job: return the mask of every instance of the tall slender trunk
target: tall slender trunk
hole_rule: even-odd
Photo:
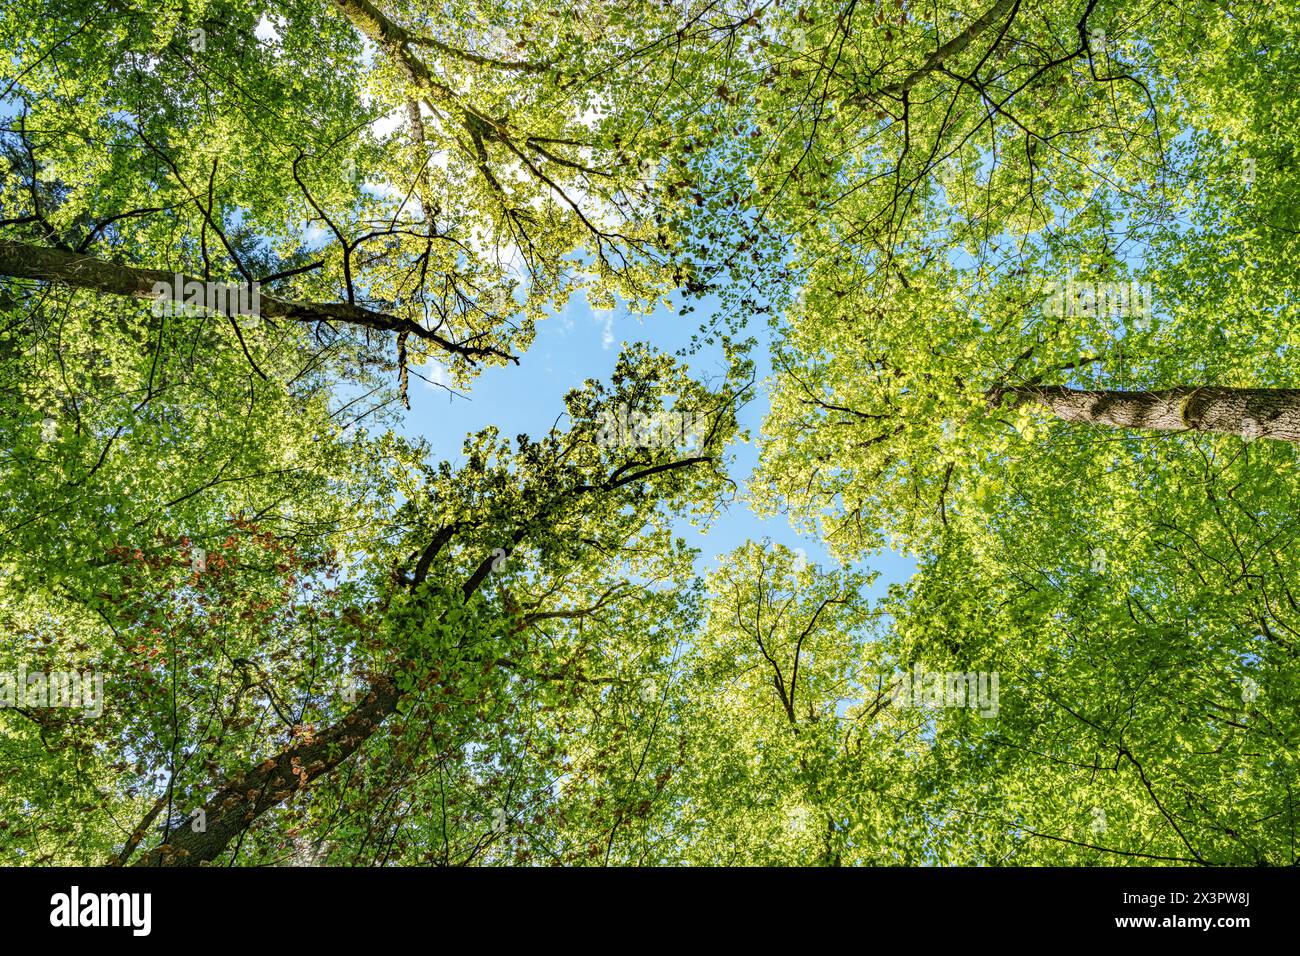
[[[1036,403],[1065,421],[1119,428],[1178,432],[1191,431],[1230,434],[1249,440],[1263,438],[1300,443],[1300,389],[1197,387],[1179,387],[1155,391],[1087,390],[1059,386],[1030,385],[991,389],[986,396],[994,409],[1008,399],[1013,404]]]

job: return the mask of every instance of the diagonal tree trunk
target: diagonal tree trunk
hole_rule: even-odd
[[[873,97],[883,95],[897,97],[908,93],[928,76],[944,67],[951,59],[964,51],[971,43],[998,23],[1017,6],[1016,0],[999,0],[995,5],[971,23],[965,30],[953,37],[933,51],[920,66],[903,78],[876,91],[855,96],[850,102],[860,106],[873,102]]]
[[[1065,421],[1119,428],[1177,432],[1194,431],[1237,435],[1247,440],[1263,438],[1300,443],[1300,389],[1197,387],[1179,387],[1155,391],[1082,390],[1060,386],[1030,385],[990,389],[986,396],[990,407],[996,408],[1009,399],[1011,404],[1036,403]]]
[[[401,695],[391,679],[380,678],[357,707],[344,718],[308,742],[289,747],[227,784],[204,805],[205,825],[203,832],[195,832],[189,822],[170,833],[166,842],[142,855],[133,866],[176,866],[195,865],[213,860],[224,851],[225,847],[263,813],[305,787],[313,780],[328,773],[354,753],[397,708]]]
[[[414,55],[408,47],[418,40],[407,30],[391,19],[369,0],[334,0],[335,4],[356,29],[381,48],[404,75],[408,83],[423,94],[431,96],[449,106],[464,109],[453,90],[437,79],[422,60]]]
[[[106,294],[145,299],[155,299],[154,285],[164,284],[171,288],[176,282],[176,273],[157,269],[135,267],[61,249],[0,240],[0,276],[53,282]],[[302,322],[338,322],[382,331],[405,332],[432,342],[447,351],[471,359],[493,355],[514,360],[512,356],[493,348],[453,342],[413,321],[344,302],[297,302],[259,293],[260,305],[258,313],[262,317]],[[180,275],[181,283],[201,282],[193,277]]]
[[[143,854],[133,866],[190,866],[212,861],[261,815],[309,785],[315,779],[329,773],[355,753],[397,709],[403,695],[390,675],[377,678],[365,698],[345,717],[310,740],[296,743],[225,784],[202,808],[205,821],[204,832],[196,832],[189,823],[168,834],[166,841]],[[687,469],[714,459],[704,456],[695,456],[629,471],[630,464],[617,469],[600,485],[577,485],[567,494],[569,505],[593,493],[609,493],[662,473]],[[478,591],[503,552],[507,557],[527,537],[528,525],[523,525],[510,537],[508,547],[497,549],[483,559],[460,588],[466,601]],[[464,525],[452,524],[435,534],[418,561],[413,578],[403,581],[413,592],[426,578],[433,561]],[[143,840],[148,821],[157,815],[157,807],[127,840],[137,845]],[[128,849],[117,860],[118,865],[131,854]]]

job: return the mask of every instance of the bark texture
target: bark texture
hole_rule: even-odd
[[[314,779],[328,773],[354,753],[396,709],[401,695],[391,680],[380,678],[362,701],[344,718],[309,741],[301,741],[283,750],[254,769],[228,782],[202,808],[206,817],[204,832],[194,832],[189,821],[170,834],[166,842],[150,850],[135,861],[134,866],[192,866],[213,860],[260,815],[304,788]]]
[[[1119,428],[1178,432],[1191,431],[1230,434],[1249,440],[1264,438],[1300,443],[1300,389],[1200,387],[1180,387],[1156,391],[1083,390],[1060,386],[1031,385],[991,389],[987,397],[994,409],[1007,400],[1012,404],[1035,403],[1065,421]]]
[[[107,261],[81,253],[11,241],[0,241],[0,276],[53,282],[106,294],[153,300],[155,283],[173,284],[177,274],[172,271],[138,267]],[[265,318],[304,322],[338,322],[382,331],[403,332],[431,341],[447,351],[472,359],[489,355],[509,356],[493,348],[456,343],[410,320],[343,302],[296,302],[261,293],[259,315]],[[182,275],[182,282],[202,282],[195,277]]]

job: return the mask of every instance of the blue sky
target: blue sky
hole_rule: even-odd
[[[662,306],[648,317],[632,316],[624,309],[594,310],[578,295],[558,314],[538,323],[536,339],[517,365],[486,369],[461,398],[412,376],[410,392],[411,410],[405,414],[404,432],[430,441],[434,458],[459,462],[464,436],[492,424],[505,436],[544,434],[564,412],[563,396],[589,378],[608,380],[623,342],[644,341],[662,351],[674,353],[689,346],[691,337],[708,318],[707,300],[688,316],[677,315]],[[832,560],[817,540],[797,535],[783,516],[761,519],[750,510],[743,491],[759,457],[756,441],[770,401],[764,388],[740,413],[741,425],[751,433],[751,443],[734,445],[735,462],[731,476],[743,490],[727,511],[719,516],[705,533],[682,521],[678,532],[702,553],[696,569],[703,572],[716,565],[716,559],[748,541],[766,537],[792,548],[803,548],[810,561],[827,565]],[[914,561],[888,551],[856,566],[881,572],[872,593],[881,594],[891,583],[905,581],[915,569]],[[686,360],[694,372],[720,376],[723,370],[720,352],[702,352]],[[771,373],[767,353],[768,329],[750,328],[761,344],[755,356],[761,382]]]

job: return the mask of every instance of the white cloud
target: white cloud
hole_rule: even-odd
[[[332,234],[324,226],[314,223],[308,227],[302,235],[302,241],[308,248],[319,247],[325,245],[329,239],[333,238]]]
[[[596,309],[594,314],[598,321],[603,320],[604,325],[602,332],[602,349],[607,351],[611,349],[615,340],[613,328],[614,313],[612,309]]]
[[[375,121],[371,127],[376,137],[381,138],[386,137],[396,130],[405,120],[404,110],[400,109],[395,110]]]
[[[279,45],[282,39],[282,32],[286,25],[284,18],[278,16],[270,17],[262,16],[254,30],[255,37],[262,42],[274,45]]]
[[[431,361],[425,365],[421,366],[421,372],[427,380],[424,385],[432,390],[437,390],[440,386],[445,387],[449,387],[450,383],[447,378],[443,366],[436,362]]]

